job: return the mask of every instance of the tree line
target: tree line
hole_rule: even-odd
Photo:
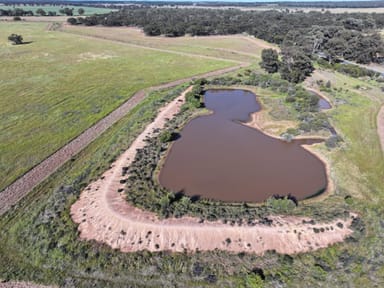
[[[147,36],[163,35],[169,37],[179,37],[187,34],[193,36],[222,35],[245,33],[281,46],[284,51],[294,50],[307,57],[311,57],[317,54],[322,54],[331,62],[340,57],[345,59],[362,63],[379,62],[384,51],[384,46],[380,36],[376,31],[384,27],[384,14],[368,13],[337,14],[314,12],[309,13],[282,11],[244,11],[233,9],[222,10],[216,9],[202,9],[194,8],[186,9],[138,7],[128,7],[128,8],[102,15],[95,15],[83,18],[71,19],[71,24],[115,26],[134,26],[141,27]]]
[[[57,16],[57,12],[55,11],[47,11],[41,8],[38,8],[35,12],[35,13],[31,10],[25,10],[21,8],[15,8],[13,9],[0,9],[0,16],[11,16],[15,17],[19,16]],[[72,8],[64,7],[59,10],[59,14],[65,15],[68,16],[73,16],[74,14],[74,8]],[[79,15],[83,15],[86,11],[82,8],[79,8],[77,11]]]

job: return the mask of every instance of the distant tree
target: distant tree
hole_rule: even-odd
[[[67,22],[72,25],[77,25],[78,23],[76,18],[72,17],[71,17],[67,19]]]
[[[306,77],[311,75],[314,70],[314,68],[309,57],[304,54],[304,52],[297,49],[285,49],[283,52],[283,57],[279,71],[282,78],[290,82],[294,83],[298,83],[304,81]]]
[[[14,45],[18,45],[23,43],[23,37],[21,35],[15,34],[10,34],[12,35],[8,36],[8,40],[12,42],[13,42]]]
[[[149,36],[156,36],[161,35],[161,31],[159,26],[157,25],[151,24],[149,24],[143,27],[143,29],[144,33]]]
[[[262,62],[260,63],[261,67],[267,71],[269,73],[275,73],[278,71],[279,63],[278,54],[276,50],[272,49],[263,49],[262,52]]]
[[[73,16],[73,10],[75,9],[66,7],[61,9],[58,11],[62,14],[65,14],[67,16]]]
[[[41,8],[40,8],[36,10],[36,14],[37,14],[41,16],[46,16],[47,13],[45,12],[46,11]]]
[[[78,14],[81,15],[82,15],[86,12],[85,11],[83,8],[79,8],[78,10]]]

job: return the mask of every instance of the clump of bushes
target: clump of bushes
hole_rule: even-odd
[[[326,147],[330,148],[334,148],[338,147],[343,140],[341,136],[337,135],[332,135],[327,139],[326,139],[325,143]]]
[[[318,60],[318,62],[322,67],[335,70],[339,72],[350,76],[355,78],[366,77],[374,78],[378,78],[381,76],[380,73],[373,71],[357,65],[344,63],[337,63],[331,64],[328,62],[324,60]]]

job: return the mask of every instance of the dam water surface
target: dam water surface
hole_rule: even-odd
[[[275,194],[284,195],[291,194],[300,200],[316,195],[327,187],[327,181],[325,165],[319,158],[304,149],[301,145],[316,143],[320,140],[295,140],[289,143],[267,136],[260,131],[242,124],[250,119],[251,114],[261,109],[254,94],[248,91],[240,90],[210,90],[205,93],[205,104],[208,109],[213,111],[212,114],[193,119],[182,129],[180,138],[174,142],[169,152],[159,175],[160,184],[174,192],[183,192],[187,195],[232,202],[260,202]]]

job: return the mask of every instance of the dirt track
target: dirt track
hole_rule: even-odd
[[[235,252],[253,252],[261,255],[268,250],[275,250],[280,253],[291,254],[319,249],[343,240],[353,232],[349,229],[353,216],[345,220],[336,220],[330,223],[314,224],[308,223],[310,219],[295,217],[268,217],[273,222],[269,225],[257,223],[250,225],[232,225],[219,222],[209,222],[199,223],[199,219],[191,217],[160,219],[153,213],[141,210],[130,205],[118,191],[124,189],[126,176],[122,174],[122,168],[130,165],[135,157],[137,150],[146,145],[145,139],[163,127],[166,121],[179,111],[180,107],[184,100],[185,91],[182,95],[163,108],[154,121],[150,124],[145,129],[132,144],[130,148],[123,153],[100,178],[87,186],[81,194],[79,200],[75,202],[71,208],[71,216],[74,221],[79,224],[80,238],[90,240],[95,240],[125,252],[143,250],[156,251],[165,250],[181,252],[185,250],[192,251],[203,251],[219,249]],[[315,233],[316,228],[323,232]]]
[[[3,190],[0,194],[0,216],[6,212],[36,186],[53,173],[66,162],[78,153],[110,127],[122,118],[133,108],[145,98],[148,92],[161,89],[169,88],[190,81],[195,78],[215,76],[239,69],[248,65],[247,63],[243,63],[237,66],[218,70],[178,80],[152,87],[148,89],[141,90],[136,93],[128,100],[108,115],[82,133],[63,147],[40,163]]]

